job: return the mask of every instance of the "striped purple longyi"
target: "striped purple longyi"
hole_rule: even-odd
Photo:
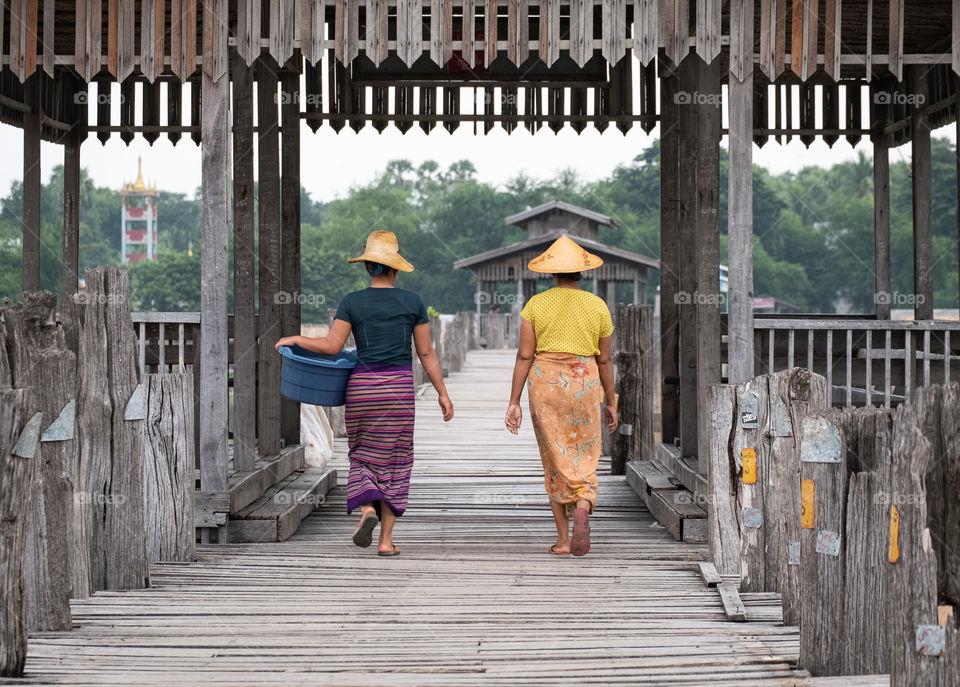
[[[347,492],[347,513],[366,503],[381,501],[386,503],[397,516],[402,515],[407,506],[410,478],[414,459],[413,440],[415,413],[415,399],[411,366],[379,365],[370,367],[358,366],[353,370],[346,391],[345,421],[348,438],[348,454],[350,465]]]

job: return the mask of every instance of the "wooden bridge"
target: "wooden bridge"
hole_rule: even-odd
[[[554,531],[544,492],[537,450],[528,421],[517,438],[503,430],[502,418],[513,356],[509,351],[471,351],[465,370],[448,379],[457,417],[444,426],[431,389],[417,401],[417,459],[409,512],[399,523],[395,539],[404,551],[398,559],[377,558],[374,548],[359,551],[349,541],[356,518],[345,516],[344,469],[337,487],[294,537],[283,543],[200,546],[197,563],[153,565],[149,590],[102,592],[73,604],[74,631],[31,635],[25,678],[3,684],[259,685],[535,685],[576,684],[887,685],[887,678],[810,678],[794,668],[798,655],[798,629],[781,624],[779,599],[773,594],[742,595],[746,622],[731,622],[717,588],[704,582],[698,563],[708,558],[705,546],[677,542],[659,527],[621,476],[602,475],[591,554],[581,559],[548,555]],[[334,462],[346,468],[346,444],[340,440]]]

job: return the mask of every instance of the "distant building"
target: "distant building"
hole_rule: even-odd
[[[132,183],[126,183],[120,188],[121,200],[122,264],[132,264],[144,259],[151,260],[157,259],[157,207],[159,194],[155,186],[148,186],[144,183],[140,158],[138,158],[138,169],[136,181]]]

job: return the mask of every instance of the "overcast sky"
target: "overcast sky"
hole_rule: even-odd
[[[301,180],[313,199],[326,201],[345,196],[351,186],[368,183],[390,159],[406,158],[416,163],[432,159],[444,166],[463,158],[474,162],[480,180],[499,185],[521,172],[537,178],[547,178],[564,168],[574,168],[583,181],[606,177],[618,164],[627,163],[658,137],[658,128],[647,136],[637,124],[626,136],[612,126],[602,135],[590,126],[579,136],[567,127],[558,136],[545,126],[534,136],[521,127],[509,135],[497,126],[489,135],[473,135],[473,124],[464,124],[452,135],[439,126],[428,136],[415,125],[405,136],[391,126],[380,135],[369,125],[358,134],[346,127],[338,135],[325,123],[315,135],[304,124],[301,139]],[[143,156],[144,175],[161,189],[192,194],[200,184],[200,151],[186,134],[175,148],[164,135],[151,147],[138,135],[128,148],[116,135],[104,147],[92,134],[81,147],[81,162],[98,186],[119,188],[122,182],[135,179],[138,154]],[[856,157],[858,150],[870,156],[872,147],[865,138],[855,150],[842,137],[831,150],[819,139],[807,149],[797,139],[783,147],[771,139],[762,149],[754,147],[754,161],[775,173],[816,165],[826,166]],[[0,197],[8,193],[12,181],[22,179],[22,131],[0,123]],[[62,146],[44,143],[41,152],[42,176],[46,183],[54,166],[63,163]],[[909,158],[909,146],[903,146],[891,152],[891,161]],[[954,127],[947,126],[934,134],[953,138]]]

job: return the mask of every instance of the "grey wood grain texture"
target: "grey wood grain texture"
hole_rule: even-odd
[[[40,263],[41,202],[40,198],[41,188],[41,108],[40,75],[35,73],[26,80],[23,89],[23,102],[33,110],[23,116],[23,165],[22,188],[21,289],[25,291],[36,291],[39,287]],[[11,71],[15,67],[11,64]]]
[[[813,414],[838,427],[841,448],[839,462],[802,462],[801,479],[812,481],[814,486],[814,528],[801,530],[800,591],[801,619],[801,649],[800,666],[814,674],[839,674],[843,659],[845,628],[835,619],[843,617],[846,564],[845,551],[846,541],[845,522],[848,478],[848,461],[850,454],[857,452],[850,440],[857,436],[854,417],[849,409],[830,410]],[[839,548],[836,556],[818,550],[818,540],[824,532],[839,535]]]
[[[233,62],[233,219],[234,306],[233,452],[234,470],[239,471],[252,471],[257,455],[256,433],[257,425],[257,326],[255,298],[256,260],[254,176],[253,89],[253,69],[246,64],[244,58],[236,57]]]
[[[280,285],[282,292],[291,295],[280,306],[280,333],[284,336],[301,334],[301,320],[300,191],[300,76],[302,61],[298,52],[287,64],[281,72],[281,90],[288,97],[281,101],[281,227]],[[300,415],[299,404],[292,399],[280,396],[280,434],[287,445],[300,443]]]
[[[891,278],[890,231],[889,147],[885,136],[877,136],[873,138],[874,186],[874,237],[875,313],[878,319],[889,319],[891,306]]]
[[[929,121],[919,106],[913,106],[910,113],[911,133],[911,163],[913,227],[914,279],[914,320],[933,319],[934,267],[933,252],[931,132]],[[921,103],[929,100],[928,69],[913,65],[910,70],[911,88]]]
[[[618,409],[619,419],[622,429],[616,433],[611,444],[613,474],[623,474],[625,462],[635,460],[648,460],[654,456],[653,398],[654,366],[653,310],[651,306],[638,306],[618,304],[614,310],[616,350],[615,359],[617,374],[615,382],[619,405]]]
[[[258,173],[259,243],[258,247],[259,269],[259,298],[257,431],[259,455],[275,455],[280,449],[280,361],[274,345],[281,336],[278,297],[282,289],[281,272],[281,184],[279,174],[279,140],[277,103],[274,96],[277,91],[277,65],[268,55],[260,58],[257,71],[258,87]]]
[[[105,515],[105,540],[102,544],[105,570],[105,588],[112,590],[135,589],[147,586],[148,578],[144,530],[143,473],[145,423],[143,419],[125,419],[125,409],[140,381],[135,335],[130,314],[130,289],[128,272],[121,268],[103,266],[105,291],[107,302],[104,315],[108,346],[108,386],[112,410],[111,427],[110,480]]]
[[[28,458],[15,455],[13,450],[27,422],[36,411],[32,389],[1,388],[0,393],[0,677],[22,677],[28,648],[26,618],[28,614],[26,592],[28,519],[32,510],[29,502],[38,496],[40,486],[36,481],[37,471],[34,466],[40,457]]]
[[[237,37],[236,52],[243,61],[248,68],[260,54],[261,18],[261,8],[260,3],[250,0],[237,0]],[[308,0],[303,2],[303,6],[312,8],[313,3]]]
[[[194,478],[195,466],[193,412],[193,375],[185,374],[152,374],[146,376],[146,433],[144,445],[144,521],[147,556],[150,563],[161,561],[191,561],[194,557],[195,524],[194,509]]]
[[[74,494],[72,468],[77,456],[77,446],[74,437],[63,441],[45,442],[30,464],[34,473],[30,480],[37,488],[29,503],[26,537],[27,564],[25,582],[27,609],[25,620],[30,630],[68,630],[71,626],[69,600],[72,582],[70,567]],[[32,401],[43,415],[42,432],[52,423],[75,394],[77,358],[67,347],[63,331],[55,322],[56,295],[48,291],[22,292],[19,304],[7,304],[2,307],[13,388],[33,388]]]
[[[63,224],[60,310],[63,315],[67,347],[71,350],[76,351],[76,328],[71,316],[73,308],[67,305],[77,292],[79,269],[79,225],[80,203],[80,154],[82,139],[81,126],[77,125],[64,138]],[[80,109],[84,116],[87,109],[81,105]]]
[[[660,239],[660,357],[661,377],[658,381],[661,386],[661,433],[664,443],[671,443],[678,436],[679,418],[679,307],[676,296],[680,288],[680,234],[678,220],[678,198],[679,150],[678,105],[675,99],[678,87],[677,76],[663,76],[660,81],[661,139],[660,219],[661,224]],[[672,0],[664,0],[664,4],[669,4]]]
[[[710,464],[708,472],[708,536],[711,560],[721,574],[740,575],[741,570],[740,493],[739,483],[740,471],[738,464],[729,449],[734,431],[733,412],[736,402],[736,386],[718,384],[711,387],[710,394],[711,417],[710,452]]]
[[[741,579],[740,590],[747,592],[767,591],[766,538],[767,528],[763,519],[758,526],[743,515],[746,509],[752,509],[766,519],[768,511],[765,505],[767,495],[762,477],[771,467],[770,444],[768,435],[770,423],[769,383],[766,376],[759,376],[737,386],[733,418],[735,433],[732,445],[733,455],[732,459],[738,470],[738,478],[742,485],[740,501]],[[742,484],[743,453],[746,448],[755,450],[757,479],[755,484]],[[751,427],[752,422],[747,422],[744,413],[753,412],[753,402],[746,400],[756,398],[756,427]]]

